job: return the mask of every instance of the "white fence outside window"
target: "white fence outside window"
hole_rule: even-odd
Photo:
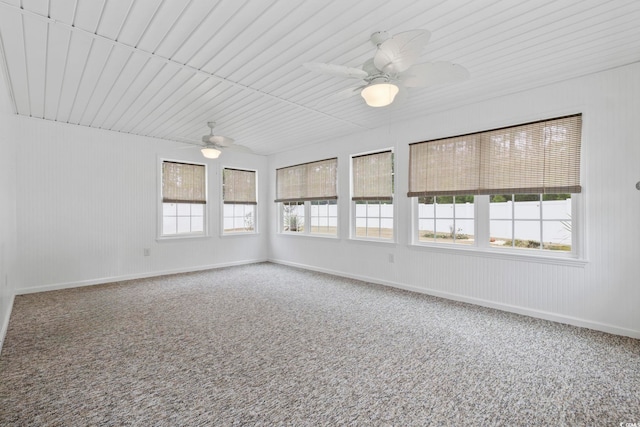
[[[513,201],[490,203],[490,217],[496,219],[491,225],[492,237],[511,239],[511,221],[498,221],[498,219],[511,218],[512,209],[515,210],[516,222],[516,239],[530,239],[535,240],[540,238],[540,201],[514,202],[516,206],[512,207]],[[567,223],[571,221],[571,199],[565,200],[544,201],[543,219],[544,223],[544,242],[559,243],[571,242],[571,230]],[[368,209],[369,226],[372,226],[371,218],[381,218],[379,227],[393,229],[393,205],[374,205],[356,204],[357,217],[364,217],[366,213],[361,210]],[[312,206],[312,226],[337,227],[338,206],[330,205]],[[456,204],[456,216],[460,218],[474,218],[474,204]],[[433,219],[426,219],[427,207],[420,203],[419,207],[420,229],[433,231]],[[462,234],[474,235],[473,220],[457,220],[456,223],[457,233]],[[453,218],[453,204],[436,204],[436,218]],[[435,233],[450,233],[453,226],[453,219],[437,219]],[[304,218],[304,208],[300,206],[291,212]],[[364,227],[365,223],[358,224],[358,220],[355,227]],[[313,210],[318,209],[321,211],[317,213]]]
[[[538,240],[540,236],[540,201],[534,201],[514,202],[502,202],[490,203],[491,233],[492,238],[512,239],[512,222],[504,219],[512,219],[512,212],[515,212],[516,232],[515,238],[523,240]],[[544,225],[544,241],[552,243],[571,243],[571,227],[567,225],[571,220],[571,199],[563,200],[544,201],[543,217]],[[433,216],[429,214],[429,205],[419,204],[419,229],[449,234],[453,228],[453,219],[436,219],[436,230],[432,230],[433,226]],[[456,218],[474,218],[474,204],[468,203],[466,204],[456,204]],[[456,233],[461,234],[474,235],[473,220],[456,220]],[[453,204],[436,204],[436,218],[453,218]]]

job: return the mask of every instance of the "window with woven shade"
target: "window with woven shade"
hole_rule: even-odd
[[[337,157],[323,160],[295,165],[282,168],[276,170],[276,202],[280,203],[280,231],[286,233],[327,235],[332,236],[337,236]]]
[[[277,169],[276,174],[276,202],[283,202],[337,199],[337,192],[336,188],[337,176],[337,158],[329,159],[296,165],[283,168]]]
[[[248,233],[256,231],[256,221],[257,189],[256,171],[231,168],[223,168],[223,233]]]
[[[223,168],[223,202],[226,204],[248,204],[255,205],[257,204],[256,191],[256,172],[251,170],[246,170],[227,168]]]
[[[531,249],[575,253],[574,247],[576,214],[573,200],[582,191],[580,166],[582,115],[576,114],[480,132],[410,144],[408,196],[417,199],[415,242],[436,242],[461,243],[483,247]],[[487,212],[478,219],[475,212]],[[477,224],[486,217],[488,224]]]
[[[205,218],[207,198],[206,171],[206,166],[202,164],[195,164],[172,161],[162,161],[162,209],[161,236],[200,235],[205,234]]]
[[[393,176],[393,153],[390,149],[381,152],[369,153],[352,156],[352,196],[353,228],[351,232],[353,237],[360,238],[393,239],[394,235]]]

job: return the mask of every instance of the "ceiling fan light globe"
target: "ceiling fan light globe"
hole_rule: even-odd
[[[205,147],[200,150],[205,158],[214,159],[218,158],[220,156],[221,152],[220,150],[210,147]]]
[[[362,89],[361,94],[368,106],[375,107],[383,107],[391,104],[394,100],[399,91],[398,86],[391,83],[385,82],[383,83],[378,83],[372,84]]]

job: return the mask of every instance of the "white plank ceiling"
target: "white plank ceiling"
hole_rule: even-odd
[[[0,52],[16,113],[24,116],[196,144],[207,131],[206,121],[217,121],[216,134],[228,136],[259,154],[269,154],[330,139],[402,119],[413,118],[471,103],[640,61],[640,0],[324,0],[0,0]],[[355,81],[315,74],[302,67],[303,62],[327,62],[359,68],[376,50],[368,39],[373,31],[386,30],[392,34],[413,29],[429,29],[433,35],[419,62],[442,60],[461,64],[471,72],[469,81],[437,87],[409,89],[408,98],[384,108],[369,108],[359,96],[339,101],[330,95],[352,85]]]

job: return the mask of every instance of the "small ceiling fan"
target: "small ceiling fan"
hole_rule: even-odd
[[[221,150],[228,149],[240,151],[251,152],[249,148],[234,143],[234,139],[227,137],[213,134],[213,129],[217,123],[211,121],[206,123],[210,130],[209,135],[202,136],[202,141],[204,145],[201,151],[204,157],[213,159],[218,158],[221,153]]]
[[[430,31],[419,29],[400,33],[392,37],[385,31],[374,32],[369,40],[377,47],[374,57],[368,60],[359,68],[323,63],[308,63],[302,64],[311,71],[346,78],[360,79],[365,81],[358,86],[349,88],[335,94],[340,98],[347,98],[359,93],[364,98],[367,105],[374,107],[383,107],[392,103],[401,88],[424,87],[441,84],[463,81],[469,78],[469,72],[463,66],[443,61],[415,64],[430,38]]]

